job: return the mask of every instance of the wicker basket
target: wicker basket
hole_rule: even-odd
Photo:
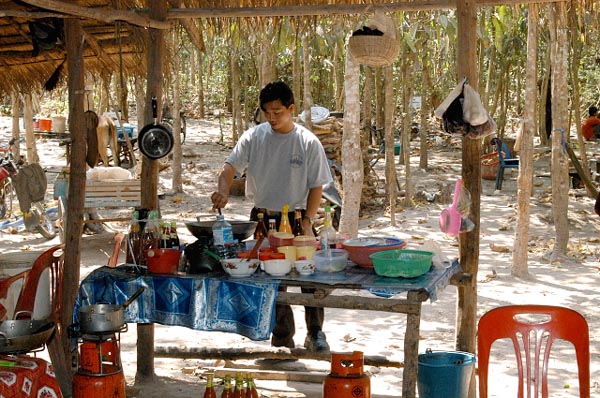
[[[481,178],[488,180],[495,180],[497,175],[499,165],[499,161],[498,156],[496,152],[487,154],[481,156]]]
[[[399,53],[400,48],[400,44],[397,39],[393,39],[387,36],[359,35],[349,37],[349,51],[356,60],[361,64],[373,67],[381,67],[391,65]]]

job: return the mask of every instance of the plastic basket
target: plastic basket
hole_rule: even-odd
[[[400,48],[400,44],[397,39],[386,36],[360,35],[350,36],[348,47],[349,51],[356,60],[361,64],[373,67],[381,67],[391,65],[398,55]]]
[[[481,175],[483,179],[490,180],[495,180],[497,175],[499,164],[498,154],[495,152],[487,154],[481,156]]]
[[[426,273],[430,270],[432,260],[434,253],[426,251],[410,250],[398,249],[396,250],[386,250],[374,253],[369,256],[373,263],[374,269],[377,274],[381,276],[392,277],[412,278],[420,276]]]

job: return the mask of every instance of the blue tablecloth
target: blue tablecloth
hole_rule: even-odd
[[[144,275],[128,272],[131,267],[108,268],[102,267],[95,270],[82,281],[74,310],[74,323],[78,323],[78,310],[81,306],[99,303],[121,304],[143,285],[146,289],[125,311],[125,321],[135,323],[158,323],[168,325],[183,326],[194,329],[231,332],[243,335],[254,340],[269,340],[275,319],[275,306],[279,285],[281,281],[316,282],[334,287],[352,286],[352,288],[364,289],[380,297],[390,297],[413,290],[426,290],[431,301],[437,300],[437,294],[447,286],[452,275],[461,270],[459,262],[455,261],[440,268],[432,267],[428,273],[420,277],[408,279],[380,277],[373,270],[350,266],[340,273],[315,273],[309,276],[272,277],[260,271],[248,278],[232,279],[227,276],[196,275],[188,276]]]

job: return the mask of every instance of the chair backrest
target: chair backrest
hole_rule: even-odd
[[[64,245],[61,244],[53,247],[42,253],[35,261],[24,282],[23,289],[16,305],[15,314],[15,319],[25,319],[32,318],[34,310],[36,295],[37,295],[39,282],[43,272],[48,270],[50,282],[49,290],[50,304],[50,313],[49,318],[55,321],[59,321],[62,298],[62,291],[64,267]]]
[[[589,330],[587,322],[583,316],[574,310],[562,307],[539,305],[515,305],[496,308],[481,316],[478,326],[478,351],[479,385],[480,398],[487,398],[487,392],[490,349],[495,340],[508,338],[512,341],[516,356],[518,372],[518,398],[524,398],[524,388],[526,388],[528,398],[532,397],[531,392],[533,387],[534,397],[539,397],[540,389],[542,398],[548,397],[548,366],[551,348],[554,340],[559,339],[571,342],[575,349],[578,368],[580,398],[590,398],[590,369]],[[523,359],[526,367],[524,374]]]
[[[29,273],[29,270],[25,270],[0,281],[0,300],[7,300],[9,291],[14,285],[15,292],[19,292],[18,297],[20,296],[24,286],[24,282]],[[9,305],[5,302],[0,304],[0,320],[5,319],[8,314],[8,311],[4,304]],[[16,285],[17,281],[21,283],[21,285]],[[15,304],[14,303],[11,299],[11,304]],[[15,289],[19,289],[20,287],[20,291]]]
[[[502,165],[504,164],[506,158],[507,159],[512,159],[511,154],[506,144],[500,138],[496,137],[491,140],[492,144],[496,146],[496,148],[498,155],[499,160]]]

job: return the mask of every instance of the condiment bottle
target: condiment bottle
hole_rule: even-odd
[[[281,232],[292,233],[292,229],[289,218],[288,214],[289,212],[289,206],[290,205],[286,204],[282,207],[281,218],[279,228],[279,232]]]
[[[269,229],[267,235],[268,236],[269,236],[274,233],[277,232],[276,225],[276,220],[274,219],[269,219]]]
[[[225,375],[224,378],[224,385],[223,390],[221,396],[221,398],[233,398],[234,394],[233,390],[232,389],[231,379],[229,375]]]
[[[294,223],[292,231],[293,235],[296,236],[305,235],[305,233],[304,229],[302,225],[302,214],[301,210],[299,206],[296,206],[294,216]]]
[[[246,398],[259,398],[259,396],[252,374],[247,374],[246,381]]]
[[[147,222],[145,228],[143,243],[141,246],[140,265],[146,265],[146,259],[145,255],[147,250],[154,249],[158,249],[160,245],[160,233],[159,228],[158,213],[155,209],[149,212],[149,213]]]
[[[139,264],[141,239],[142,239],[140,226],[139,221],[139,213],[137,210],[132,213],[132,219],[130,223],[127,240],[127,245],[126,262],[129,263]]]
[[[237,372],[235,378],[235,387],[234,391],[233,398],[245,398],[245,392],[243,386],[243,376],[241,372]]]
[[[203,397],[204,398],[217,398],[217,397],[213,382],[214,378],[214,374],[209,372],[206,376],[207,378],[205,391]]]
[[[262,212],[257,214],[258,221],[256,229],[254,233],[254,239],[267,238],[268,233],[264,220],[264,215]]]
[[[176,221],[171,221],[170,228],[170,237],[171,247],[174,249],[179,250],[180,248],[180,242],[177,231],[177,225]]]

